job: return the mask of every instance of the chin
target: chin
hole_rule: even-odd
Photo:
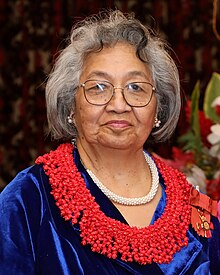
[[[132,141],[130,140],[126,140],[124,139],[120,140],[119,138],[115,139],[116,138],[112,138],[109,140],[102,140],[99,142],[103,147],[111,149],[117,149],[121,150],[126,149],[133,148],[138,145],[138,143],[136,139]]]
[[[124,144],[123,145],[119,144],[113,144],[111,145],[105,146],[108,147],[110,149],[123,150],[125,150],[131,147]]]
[[[122,134],[119,135],[115,134],[103,133],[97,136],[97,139],[96,139],[99,144],[106,148],[117,149],[121,150],[125,149],[131,149],[143,147],[144,142],[143,137],[141,139],[137,134],[133,133],[127,133],[129,132]]]

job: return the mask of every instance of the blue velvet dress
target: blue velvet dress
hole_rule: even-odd
[[[175,274],[194,274],[198,275],[205,274],[220,274],[220,227],[217,218],[212,218],[215,229],[212,233],[212,238],[208,238],[199,237],[192,228],[189,228],[188,233],[189,244],[174,255],[173,260],[168,264],[159,264],[141,265],[135,262],[129,263],[125,262],[118,258],[114,260],[97,253],[92,252],[89,246],[82,246],[80,236],[79,227],[65,220],[60,216],[60,212],[55,203],[54,199],[50,193],[51,189],[48,179],[43,170],[42,165],[34,165],[19,173],[16,177],[3,191],[0,196],[0,274],[11,275],[23,275],[42,274],[46,275],[93,274],[103,275],[108,274],[164,274],[168,275]],[[83,176],[86,182],[87,187],[95,198],[101,209],[106,215],[125,223],[126,221],[117,209],[111,202],[99,189],[93,182],[79,161],[79,155],[76,149],[74,151],[74,160],[76,165]],[[163,179],[160,176],[160,183],[163,188],[163,194],[152,219],[151,224],[162,215],[166,202],[166,195],[164,189]]]

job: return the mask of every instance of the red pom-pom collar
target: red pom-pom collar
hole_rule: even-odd
[[[119,221],[106,216],[100,209],[94,198],[86,187],[84,180],[78,171],[73,158],[73,146],[70,144],[62,144],[56,150],[37,158],[36,163],[43,164],[45,172],[48,176],[52,189],[51,193],[56,201],[56,205],[59,207],[62,216],[66,221],[70,220],[74,224],[79,223],[82,241],[82,245],[90,245],[92,251],[100,253],[109,258],[113,258],[120,257],[122,260],[131,262],[134,261],[140,264],[163,263],[169,263],[172,259],[175,253],[188,244],[188,239],[186,235],[190,222],[191,215],[190,196],[191,187],[188,183],[185,176],[175,169],[169,167],[159,159],[155,159],[158,168],[163,177],[166,188],[166,204],[164,212],[153,224],[143,228],[132,227]]]

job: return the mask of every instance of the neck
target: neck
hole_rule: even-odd
[[[136,171],[141,162],[142,163],[145,164],[145,161],[143,153],[143,147],[139,148],[134,148],[132,147],[128,149],[123,149],[107,148],[103,146],[90,144],[88,145],[77,141],[77,148],[79,152],[81,159],[88,169],[92,169],[94,172],[99,171],[103,168],[107,168],[109,170],[113,172],[124,170],[127,168],[132,169],[132,166]]]
[[[132,192],[134,196],[142,196],[146,194],[150,189],[151,183],[151,176],[149,168],[145,160],[143,152],[143,148],[129,148],[129,150],[122,150],[89,145],[90,146],[85,146],[81,142],[77,142],[77,147],[82,161],[85,167],[93,172],[100,180],[104,185],[117,193],[126,196],[130,196]]]

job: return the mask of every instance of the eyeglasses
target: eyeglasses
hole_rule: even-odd
[[[143,107],[149,104],[155,91],[155,87],[151,83],[147,82],[132,82],[127,84],[124,88],[114,87],[113,84],[107,81],[95,80],[87,80],[87,81],[79,85],[79,87],[83,87],[84,95],[87,101],[91,104],[100,106],[108,104],[112,98],[115,92],[115,89],[121,89],[124,99],[129,106],[133,107]]]

